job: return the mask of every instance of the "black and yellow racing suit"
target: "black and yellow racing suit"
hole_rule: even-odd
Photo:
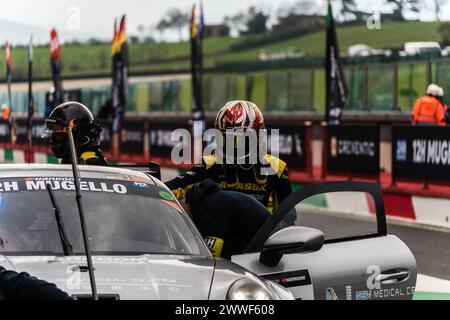
[[[218,164],[214,155],[204,157],[201,165],[194,166],[191,170],[187,171],[184,175],[177,177],[170,181],[166,182],[166,184],[180,200],[184,199],[185,193],[188,190],[195,184],[200,182],[208,178],[220,184],[224,190],[228,190],[239,191],[249,195],[260,202],[272,213],[279,205],[292,191],[288,175],[288,171],[286,163],[280,159],[271,155],[267,154],[264,157],[267,163],[264,169],[272,169],[272,174],[261,174],[261,169],[264,165],[253,165],[246,169],[238,165]]]
[[[108,166],[108,163],[102,152],[99,150],[95,150],[91,151],[87,151],[83,152],[79,156],[79,161],[77,161],[81,164],[97,166]],[[62,164],[71,164],[70,158],[65,158],[62,160]]]

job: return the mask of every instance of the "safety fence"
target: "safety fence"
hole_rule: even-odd
[[[380,141],[381,127],[375,124],[346,124],[339,126],[328,126],[318,123],[304,122],[294,119],[280,121],[272,118],[267,130],[278,129],[279,155],[288,165],[292,173],[302,173],[305,179],[313,177],[320,170],[320,178],[325,179],[329,176],[340,176],[350,179],[361,178],[379,181],[382,174],[380,167],[382,157],[389,157],[392,165],[391,174],[391,182],[393,186],[399,181],[413,181],[422,183],[424,188],[428,188],[428,183],[450,184],[450,127],[417,127],[406,125],[392,125],[387,141]],[[179,129],[191,130],[188,117],[150,118],[143,119],[137,117],[126,119],[119,134],[113,136],[110,122],[102,122],[101,147],[111,161],[144,164],[150,161],[160,162],[162,166],[177,168],[190,168],[190,164],[175,165],[171,158],[173,147],[180,141],[173,141],[171,137],[174,130]],[[52,158],[49,140],[41,137],[44,127],[44,118],[34,119],[32,133],[32,150],[28,150],[26,118],[20,117],[13,124],[0,120],[0,148],[4,162],[17,162],[17,159],[12,159],[12,154],[18,150],[23,153],[19,158],[23,162],[36,162],[34,154],[39,153],[39,161],[57,163],[56,159]],[[382,154],[379,148],[383,142],[390,144],[391,152]],[[322,158],[320,168],[314,166],[313,158]],[[318,140],[321,148],[312,147]],[[207,127],[212,127],[211,120]]]
[[[240,73],[206,74],[204,78],[204,103],[206,111],[215,111],[227,101],[238,99],[251,100],[258,104],[264,112],[316,111],[323,114],[325,106],[325,76],[323,68],[318,67],[251,73]],[[343,66],[349,91],[345,111],[398,111],[409,112],[417,98],[424,94],[428,83],[435,82],[444,88],[445,92],[450,92],[450,60],[444,59],[426,62],[408,62],[350,65]],[[189,79],[172,81],[156,81],[146,78],[142,80],[137,79],[130,84],[127,111],[140,113],[153,112],[189,112],[191,107],[191,83]],[[110,98],[110,87],[100,86],[80,89],[81,101],[95,112]],[[12,108],[15,112],[27,112],[27,92],[14,92],[13,85]],[[35,91],[36,112],[45,112],[45,92]],[[7,102],[7,93],[3,91],[0,95],[0,104]]]

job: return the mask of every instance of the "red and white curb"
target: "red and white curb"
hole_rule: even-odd
[[[395,194],[385,193],[383,197],[386,215],[388,218],[400,220],[403,222],[410,222],[415,224],[419,224],[439,227],[450,228],[450,200],[446,199],[411,195]],[[352,192],[340,192],[338,193],[329,193],[325,195],[326,203],[326,208],[331,208],[341,213],[348,213],[354,215],[368,215],[376,213],[372,199],[364,193]]]
[[[450,228],[450,200],[448,199],[410,195],[385,193],[383,197],[386,215],[389,219],[398,220],[404,222],[409,222],[413,224],[438,227],[443,228]],[[340,212],[348,212],[352,214],[372,214],[375,212],[371,198],[363,193],[347,193],[331,193],[325,195],[327,207]]]
[[[411,195],[385,194],[384,197],[385,210],[388,217],[396,218],[400,218],[402,221],[416,223],[414,224],[433,226],[443,228],[450,228],[450,200],[446,199],[431,197],[427,197]]]

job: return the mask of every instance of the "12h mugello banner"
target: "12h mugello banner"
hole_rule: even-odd
[[[441,181],[450,181],[450,128],[446,127],[396,126],[392,128],[392,148],[393,170],[393,176],[399,178],[422,179]]]
[[[340,126],[328,126],[327,149],[327,165],[328,171],[349,174],[378,175],[380,171],[379,127],[370,125],[344,125]]]

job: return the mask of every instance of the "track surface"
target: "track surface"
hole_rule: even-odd
[[[395,235],[401,239],[410,249],[413,253],[416,259],[418,267],[418,273],[450,280],[450,232],[429,230],[413,226],[406,226],[390,223],[388,225],[388,233]],[[298,217],[297,224],[305,226],[318,228],[324,232],[326,236],[335,234],[337,230],[346,235],[357,235],[374,230],[374,222],[344,217],[338,215],[334,215],[306,212],[303,211]]]

